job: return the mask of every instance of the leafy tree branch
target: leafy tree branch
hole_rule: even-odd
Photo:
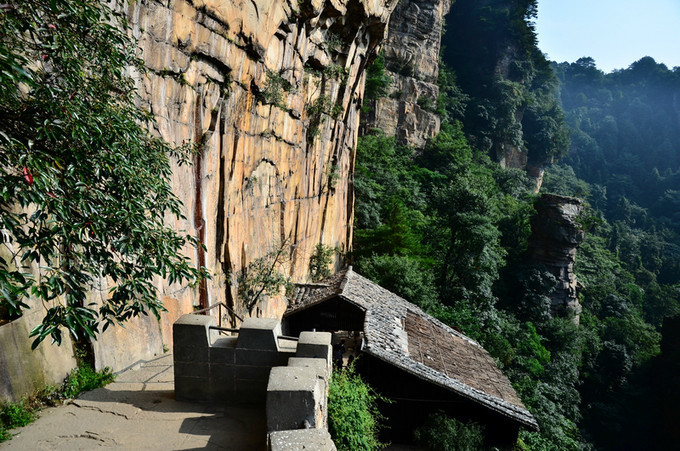
[[[197,268],[180,252],[186,245],[201,246],[195,238],[166,226],[168,217],[182,218],[183,206],[170,187],[171,159],[185,164],[193,150],[190,144],[175,147],[150,134],[148,127],[154,120],[150,113],[139,108],[134,76],[142,76],[146,72],[135,41],[129,37],[127,23],[116,2],[112,5],[92,0],[34,0],[11,3],[0,11],[0,226],[11,238],[10,253],[5,252],[0,259],[0,304],[16,315],[28,307],[29,296],[41,301],[45,309],[45,319],[31,331],[34,348],[47,337],[60,344],[64,328],[76,339],[93,338],[109,326],[149,312],[158,315],[164,309],[153,282],[158,275],[172,283],[193,283],[208,274],[204,268]],[[101,288],[103,279],[108,282],[109,292],[101,307],[91,302],[91,293]]]

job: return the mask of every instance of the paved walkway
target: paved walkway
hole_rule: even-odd
[[[33,450],[87,450],[101,447],[135,450],[141,449],[156,450],[213,449],[258,451],[265,449],[266,430],[264,408],[191,403],[175,401],[172,364],[172,355],[167,354],[145,364],[141,368],[127,371],[119,375],[115,382],[105,387],[85,393],[69,404],[42,411],[38,420],[31,425],[11,431],[17,435],[10,441],[0,444],[0,449]]]

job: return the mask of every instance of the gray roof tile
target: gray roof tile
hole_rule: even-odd
[[[356,273],[351,267],[318,284],[302,284],[297,286],[286,314],[301,310],[337,296],[365,310],[364,334],[366,341],[365,352],[413,375],[459,394],[517,421],[533,429],[537,428],[537,423],[519,399],[509,381],[502,373],[486,350],[476,342],[425,313],[416,306]]]

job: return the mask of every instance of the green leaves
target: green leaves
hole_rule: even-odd
[[[430,414],[424,424],[415,430],[415,439],[418,444],[425,446],[427,450],[450,451],[477,451],[486,449],[484,443],[483,427],[476,423],[470,423],[466,424],[454,418],[449,417],[442,412],[439,412]]]
[[[288,288],[290,281],[286,276],[279,272],[280,266],[286,256],[287,244],[284,242],[274,251],[263,257],[257,258],[237,274],[238,296],[250,313],[265,296],[274,296],[280,294],[282,288]]]
[[[461,114],[469,141],[479,149],[492,152],[499,158],[505,153],[524,153],[531,162],[541,165],[556,157],[565,155],[568,148],[568,136],[562,112],[557,103],[557,81],[545,57],[538,47],[533,21],[536,11],[536,1],[483,3],[472,0],[459,0],[453,4],[448,19],[451,29],[443,37],[443,59],[456,73],[462,92],[469,97],[468,108]]]
[[[47,310],[43,322],[32,330],[33,348],[48,336],[60,344],[65,329],[75,338],[93,338],[104,327],[150,312],[158,315],[163,308],[157,297],[154,279],[158,276],[167,277],[169,283],[192,283],[208,274],[204,268],[196,268],[180,253],[186,244],[199,245],[194,238],[180,234],[165,225],[168,214],[181,219],[182,205],[170,188],[171,157],[185,163],[192,151],[191,144],[175,148],[149,133],[145,126],[153,119],[149,113],[137,107],[137,95],[131,69],[144,73],[135,42],[128,37],[124,16],[106,4],[92,0],[39,0],[19,3],[0,13],[0,159],[7,165],[0,176],[0,228],[6,228],[14,241],[6,247],[9,252],[0,254],[0,305],[7,305],[15,312],[28,306],[22,300],[32,296],[45,303]],[[91,293],[108,285],[109,295],[98,310],[90,301]]]
[[[335,254],[341,251],[337,248],[325,245],[321,243],[316,245],[314,252],[310,258],[309,267],[309,273],[313,282],[318,282],[333,275],[329,266],[333,263],[333,259]]]
[[[377,409],[377,401],[382,399],[355,373],[354,367],[334,371],[329,385],[328,406],[329,431],[339,451],[353,451],[357,450],[368,451],[381,449],[385,446],[378,441],[379,421],[381,417]]]
[[[392,80],[390,76],[385,73],[385,58],[382,53],[377,56],[373,63],[367,66],[366,71],[366,79],[364,89],[364,95],[365,101],[373,101],[381,97],[385,97],[388,93]]]

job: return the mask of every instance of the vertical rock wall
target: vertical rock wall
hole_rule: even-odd
[[[76,364],[69,335],[65,334],[62,345],[51,344],[49,339],[39,345],[35,350],[31,350],[31,344],[34,338],[29,338],[30,330],[41,321],[44,310],[37,308],[28,311],[20,318],[6,324],[0,324],[0,403],[7,401],[18,401],[25,395],[41,389],[48,385],[57,385],[61,384],[70,371]]]
[[[188,210],[187,220],[173,224],[178,229],[193,232],[206,244],[206,251],[186,249],[196,263],[207,266],[214,276],[195,292],[163,286],[166,304],[185,305],[188,298],[194,298],[193,304],[204,306],[225,302],[241,315],[277,316],[284,311],[283,299],[272,299],[249,311],[236,300],[236,274],[254,260],[283,247],[288,258],[281,269],[296,282],[306,280],[310,256],[318,242],[347,251],[351,245],[353,201],[351,179],[366,61],[382,41],[388,17],[395,2],[352,0],[234,0],[196,0],[150,1],[132,3],[128,13],[151,74],[141,80],[143,100],[158,119],[158,132],[172,143],[190,139],[201,144],[192,166],[175,167],[173,185]]]
[[[560,314],[568,312],[575,314],[577,323],[581,309],[577,292],[577,280],[573,269],[577,248],[583,240],[585,235],[581,226],[576,220],[582,209],[582,200],[575,198],[551,194],[543,194],[535,204],[536,214],[531,221],[532,234],[529,240],[528,256],[531,262],[545,266],[558,280],[559,284],[551,295],[553,313]]]
[[[159,321],[147,315],[131,320],[122,327],[109,328],[93,343],[96,368],[111,366],[116,372],[153,357],[172,345],[171,324],[184,313],[223,302],[242,318],[252,315],[279,317],[286,307],[284,296],[272,297],[249,309],[237,299],[237,274],[258,258],[283,248],[287,259],[277,269],[300,283],[308,277],[309,258],[319,242],[346,252],[351,246],[353,211],[352,173],[363,91],[365,65],[383,39],[388,17],[397,0],[141,0],[130,3],[126,11],[149,73],[139,77],[140,102],[157,117],[156,132],[171,143],[198,142],[198,152],[192,165],[175,165],[172,178],[173,188],[185,205],[186,219],[168,218],[168,225],[199,237],[206,250],[188,247],[183,251],[195,264],[207,267],[213,277],[198,287],[179,286],[157,281],[167,311]],[[30,350],[22,347],[20,352],[0,353],[3,386],[15,385],[17,378],[44,380],[42,369],[22,371],[22,362],[34,357]],[[12,350],[11,340],[29,343],[28,331],[39,322],[42,310],[36,305],[30,325],[25,318],[2,326],[1,349]],[[70,345],[48,352],[61,362],[58,376],[46,378],[56,383],[74,363]],[[92,293],[90,301],[101,304],[107,292],[106,281],[102,281],[102,289]],[[13,397],[34,382],[2,395]],[[236,314],[228,318],[236,325]]]
[[[122,327],[111,327],[93,343],[97,369],[109,366],[116,372],[153,357],[172,345],[171,325],[176,319],[198,307],[224,302],[242,317],[253,315],[275,317],[282,314],[286,306],[282,296],[269,299],[249,310],[236,298],[236,275],[256,259],[283,247],[287,258],[279,269],[298,283],[307,279],[310,255],[319,242],[346,251],[351,247],[353,212],[352,174],[366,64],[382,41],[389,16],[397,0],[138,0],[127,6],[127,15],[150,73],[138,77],[142,104],[157,117],[156,132],[170,142],[192,141],[200,145],[192,165],[175,166],[171,185],[186,207],[186,219],[168,218],[168,225],[201,238],[206,250],[187,247],[184,252],[195,264],[207,266],[213,278],[198,287],[179,286],[157,281],[167,311],[158,322],[154,317],[135,318]],[[27,333],[41,318],[27,317],[1,326],[0,397],[10,400],[43,382],[57,383],[75,363],[68,343],[55,351],[44,345],[48,356],[41,360],[25,346],[14,353],[12,341],[31,343]],[[100,291],[91,294],[91,302],[101,303],[107,292],[105,280]],[[54,375],[43,378],[45,364],[57,368]],[[28,383],[18,386],[19,378],[26,378]]]
[[[374,127],[382,130],[389,136],[394,136],[402,142],[416,148],[422,148],[428,139],[439,133],[440,123],[439,117],[433,111],[437,104],[439,93],[437,82],[439,71],[439,54],[444,16],[449,12],[450,0],[400,0],[391,17],[384,49],[387,73],[393,80],[387,97],[382,97],[371,103],[371,111],[366,114],[365,124],[366,130]]]
[[[31,329],[41,322],[46,311],[41,303],[27,300],[27,304],[32,304],[32,308],[24,310],[23,315],[17,318],[9,315],[7,309],[0,308],[0,404],[10,401],[18,401],[24,396],[41,389],[48,385],[57,385],[61,384],[72,368],[76,367],[76,360],[74,356],[71,339],[68,334],[64,334],[61,346],[50,343],[49,338],[42,343],[34,350],[30,349],[34,338],[29,337]],[[13,261],[13,257],[18,251],[17,247],[11,238],[0,231],[0,260],[9,262]],[[31,271],[38,273],[38,267],[34,264]]]

